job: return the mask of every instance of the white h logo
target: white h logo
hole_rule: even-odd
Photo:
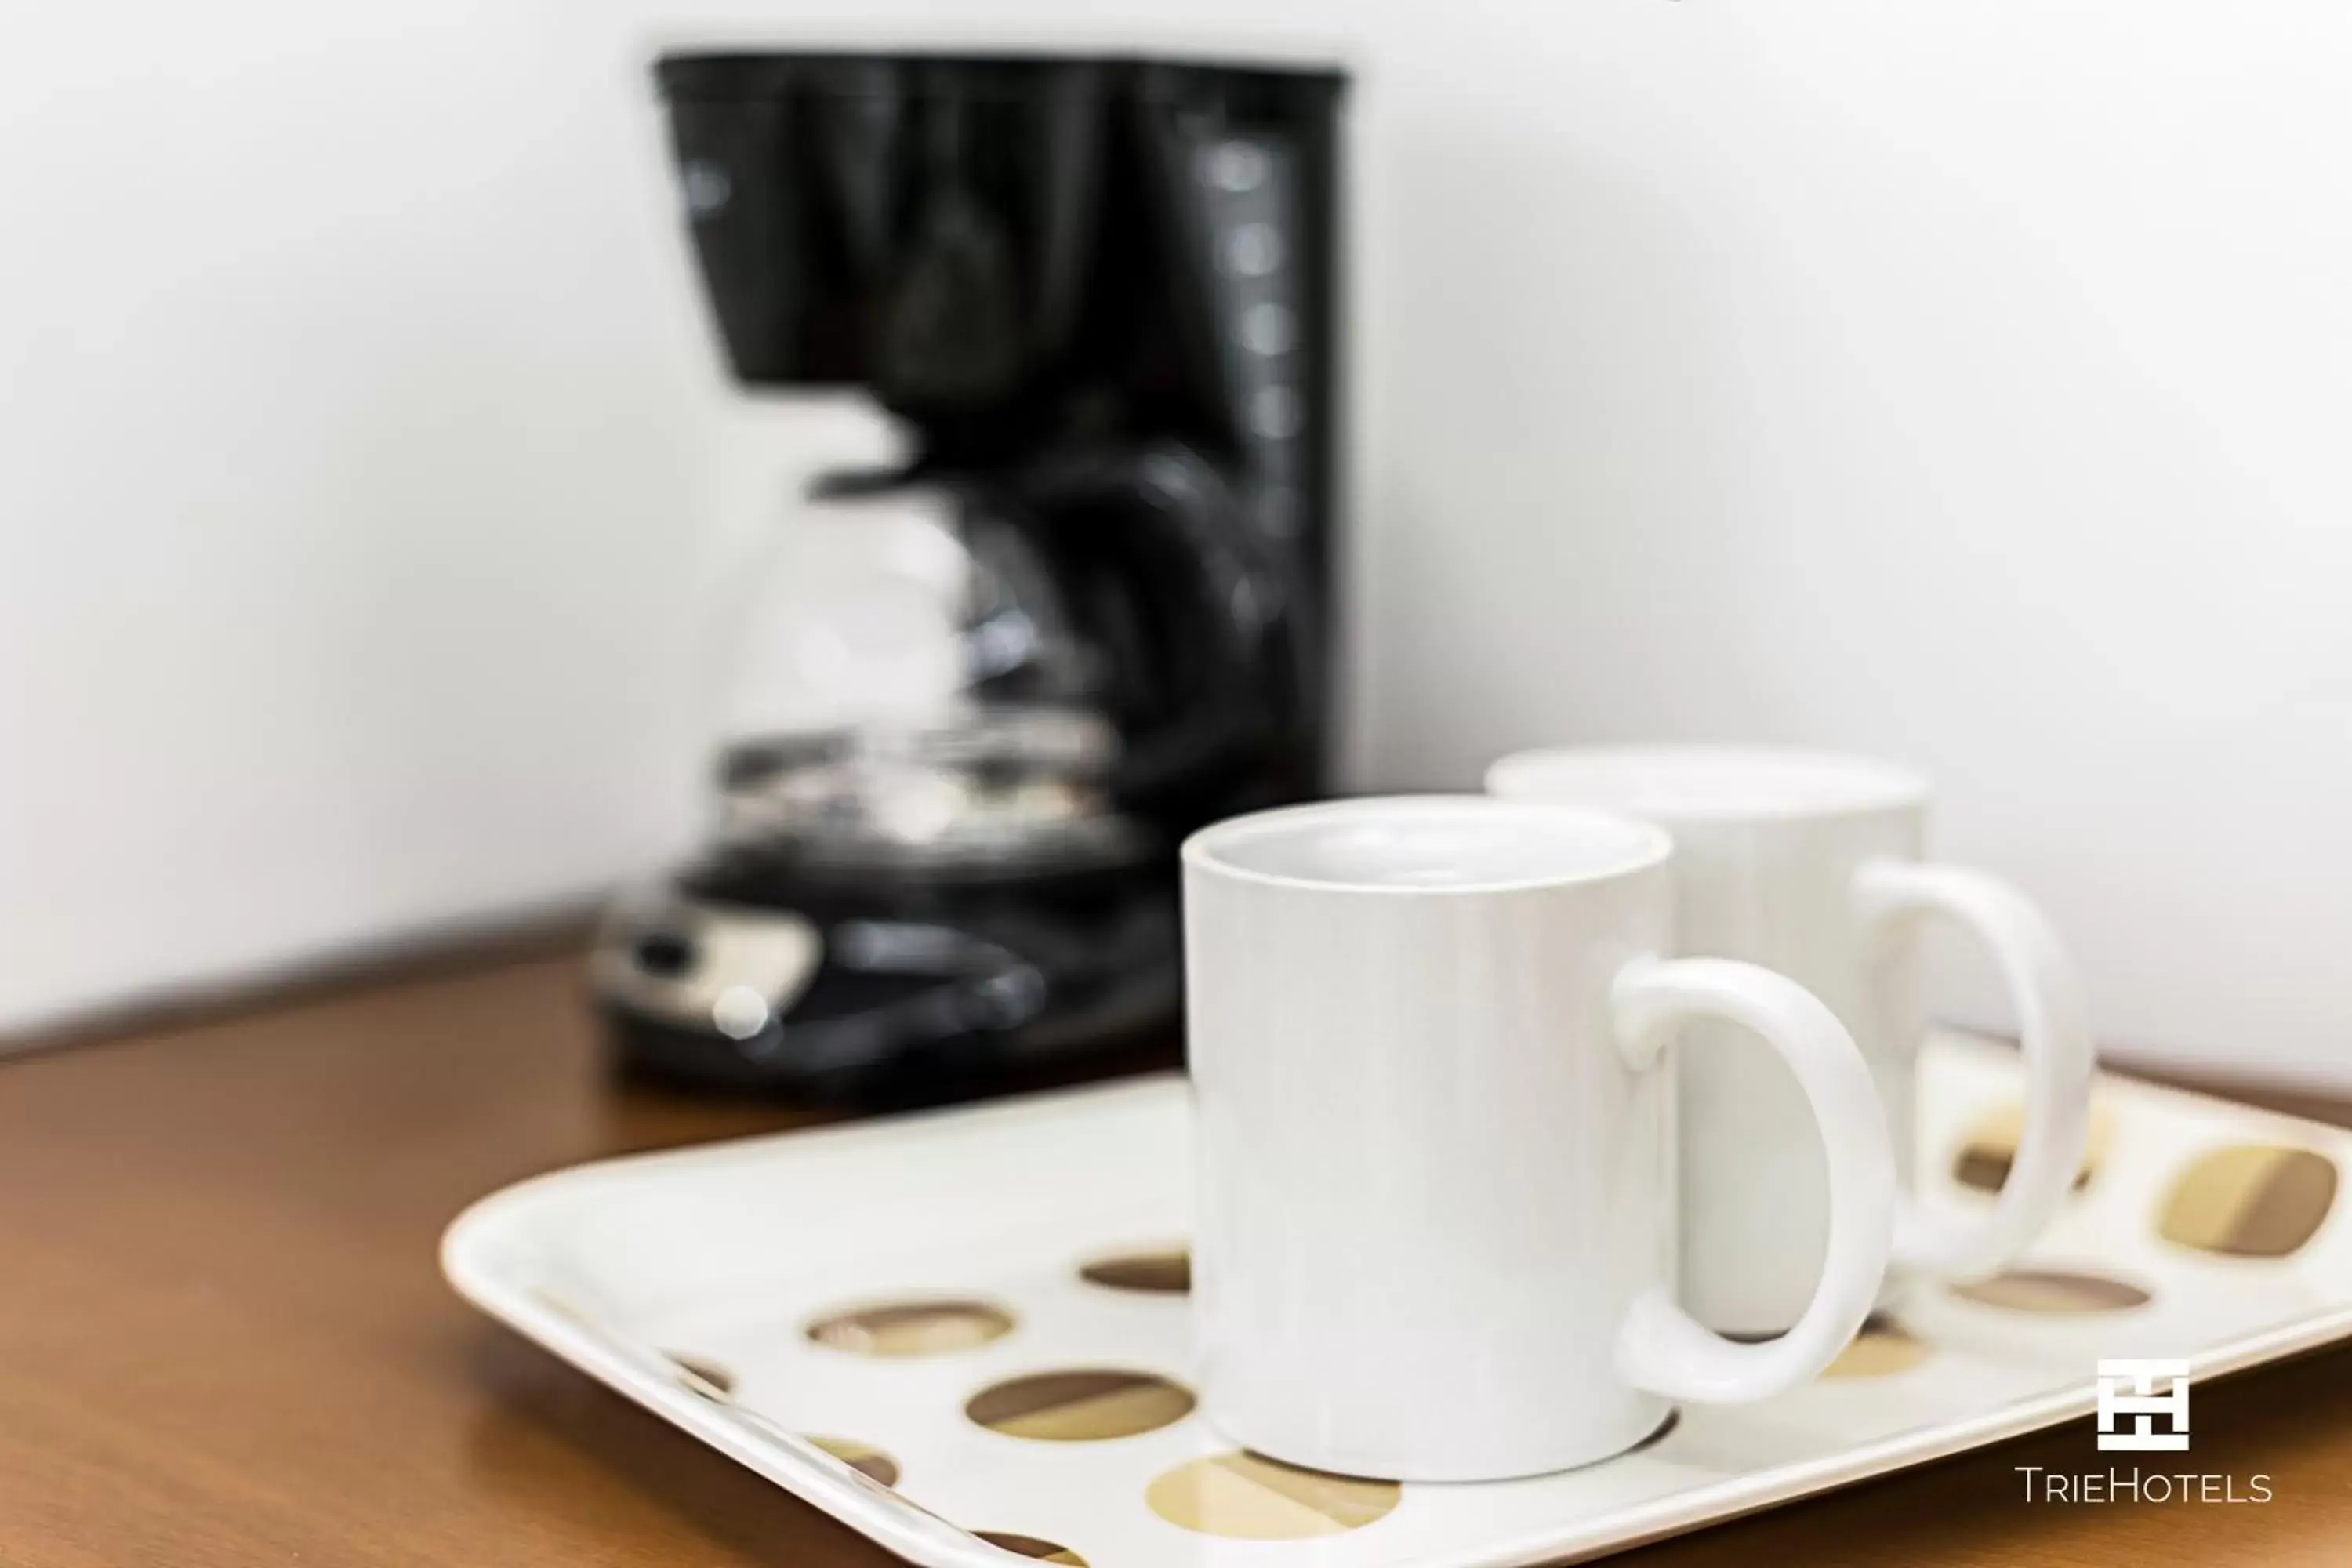
[[[2101,1450],[2184,1451],[2189,1448],[2189,1365],[2185,1360],[2103,1359],[2097,1362],[2097,1447]],[[2169,1431],[2156,1431],[2154,1417],[2168,1416]],[[2154,1391],[2158,1379],[2169,1379],[2168,1390],[2160,1395]]]

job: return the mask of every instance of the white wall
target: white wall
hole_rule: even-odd
[[[0,45],[0,1028],[462,918],[559,900],[656,863],[692,828],[699,609],[810,444],[786,410],[734,406],[699,336],[638,65],[656,38],[1337,41],[1358,63],[1359,495],[1351,771],[1366,784],[1467,784],[1490,752],[1543,739],[1723,734],[1885,751],[1942,778],[1944,847],[2013,874],[2050,903],[2081,951],[2108,1035],[2142,1051],[2352,1082],[2352,992],[2336,982],[2352,841],[2352,470],[2336,431],[2352,405],[2352,192],[2336,162],[2352,132],[2352,15],[2321,0],[1681,0],[1348,5],[1123,0],[1110,26],[1101,5],[639,1],[57,7]],[[1964,966],[1953,1005],[1990,1017]]]
[[[685,751],[671,733],[669,667],[693,596],[672,541],[697,531],[699,360],[668,247],[625,195],[640,150],[607,44],[537,16],[441,0],[361,7],[210,0],[201,5],[131,5],[16,10],[0,59],[0,1023],[25,1024],[149,989],[254,971],[469,914],[527,907],[602,885],[662,839]]]
[[[2352,1081],[2352,998],[2340,955],[2352,915],[2352,474],[2341,429],[2352,398],[2352,195],[2340,158],[2352,129],[2352,16],[2340,7],[2053,0],[1751,5],[1699,0],[1592,37],[1566,27],[1473,97],[1418,64],[1384,135],[1386,220],[1406,237],[1385,272],[1384,400],[1372,441],[1369,759],[1380,775],[1466,781],[1479,757],[1547,737],[1728,734],[1875,750],[1926,764],[1943,781],[1942,846],[2015,876],[2051,906],[2080,952],[2105,1033],[2146,1052]],[[1962,1016],[1997,1020],[1976,984],[1953,992]]]

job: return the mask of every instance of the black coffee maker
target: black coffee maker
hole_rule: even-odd
[[[735,53],[669,56],[657,63],[695,252],[730,367],[747,387],[859,389],[903,426],[906,461],[823,475],[790,525],[906,528],[912,510],[953,543],[947,629],[925,668],[952,675],[887,701],[722,744],[718,841],[670,883],[616,908],[593,958],[594,987],[630,1068],[702,1084],[869,1098],[968,1093],[1031,1064],[1121,1048],[1171,1025],[1180,999],[1175,844],[1207,820],[1321,793],[1331,697],[1328,647],[1337,422],[1335,176],[1341,79],[1328,71],[1146,59]],[[826,647],[870,639],[847,591],[808,604],[811,621],[856,623]],[[820,700],[848,680],[818,660]]]

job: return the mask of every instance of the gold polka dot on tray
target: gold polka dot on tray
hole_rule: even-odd
[[[1152,1431],[1185,1417],[1194,1406],[1193,1395],[1182,1386],[1152,1373],[1118,1370],[1079,1370],[1035,1374],[997,1384],[976,1394],[965,1404],[966,1415],[977,1425],[1006,1435],[1036,1440],[1063,1442],[1107,1440]]]
[[[2175,1181],[2159,1211],[2158,1231],[2166,1239],[2205,1251],[2242,1258],[2277,1258],[2291,1255],[2305,1244],[2332,1210],[2339,1182],[2335,1163],[2315,1152],[2284,1146],[2244,1144],[2215,1150],[2194,1162]]]
[[[890,1456],[871,1446],[856,1440],[820,1435],[808,1435],[807,1441],[884,1487],[895,1486],[900,1473],[899,1467]]]
[[[680,1385],[706,1398],[723,1403],[730,1398],[736,1385],[734,1374],[722,1365],[708,1358],[674,1351],[662,1352],[678,1368]]]
[[[810,1323],[804,1331],[809,1340],[835,1350],[882,1357],[911,1357],[950,1353],[977,1347],[1008,1334],[1015,1323],[1011,1312],[987,1302],[969,1300],[935,1300],[882,1303],[826,1316]]]
[[[1083,1280],[1114,1289],[1139,1293],[1187,1294],[1191,1287],[1190,1250],[1180,1247],[1102,1258],[1085,1263],[1078,1270]]]
[[[2144,1305],[2151,1299],[2147,1291],[2126,1281],[2103,1275],[2045,1269],[2010,1270],[1981,1281],[1952,1287],[1954,1295],[1985,1305],[2013,1310],[2049,1314],[2074,1314],[2121,1310]]]
[[[1998,1193],[2006,1182],[2022,1135],[2024,1113],[2022,1102],[2013,1102],[1983,1117],[1969,1129],[1952,1164],[1952,1177],[1958,1184],[1986,1193]],[[2094,1102],[2088,1119],[2084,1153],[2072,1185],[2079,1192],[2092,1182],[2112,1142],[2112,1119],[2102,1105]]]
[[[1013,1553],[1051,1563],[1068,1565],[1068,1568],[1088,1568],[1085,1559],[1068,1549],[1054,1542],[1025,1535],[991,1531],[981,1531],[972,1532],[981,1540]]]
[[[1154,1512],[1170,1522],[1202,1534],[1244,1540],[1305,1540],[1339,1534],[1373,1523],[1394,1509],[1402,1492],[1397,1482],[1344,1477],[1292,1466],[1242,1449],[1199,1459],[1162,1473],[1147,1489],[1146,1500]]]
[[[1916,1366],[1931,1353],[1931,1347],[1890,1319],[1874,1313],[1855,1338],[1821,1374],[1824,1379],[1870,1379],[1894,1375]]]

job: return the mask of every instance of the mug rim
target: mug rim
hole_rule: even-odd
[[[1510,752],[1487,765],[1483,784],[1495,797],[1521,803],[1565,805],[1656,820],[1718,824],[1834,820],[1890,811],[1925,809],[1932,794],[1925,774],[1871,756],[1801,747],[1680,742],[1539,746]],[[1611,767],[1700,772],[1734,783],[1722,797],[1694,795],[1675,800],[1662,791],[1643,801],[1636,788],[1611,785],[1603,774]],[[1735,798],[1741,777],[1771,781],[1751,799]],[[1788,783],[1801,776],[1805,789],[1787,794]],[[1573,797],[1551,793],[1565,787]],[[1592,795],[1572,794],[1589,785]],[[1566,785],[1552,782],[1570,774]]]
[[[1185,868],[1236,881],[1294,891],[1347,896],[1371,895],[1423,899],[1473,897],[1561,889],[1612,882],[1666,864],[1673,853],[1672,838],[1664,829],[1629,816],[1570,804],[1509,799],[1471,792],[1430,792],[1341,797],[1268,808],[1224,818],[1195,830],[1182,841],[1179,856]],[[1412,884],[1357,878],[1301,875],[1244,865],[1232,858],[1226,841],[1263,834],[1288,824],[1344,822],[1352,817],[1424,816],[1441,814],[1519,819],[1593,835],[1605,834],[1625,844],[1623,850],[1584,868],[1436,884]]]

